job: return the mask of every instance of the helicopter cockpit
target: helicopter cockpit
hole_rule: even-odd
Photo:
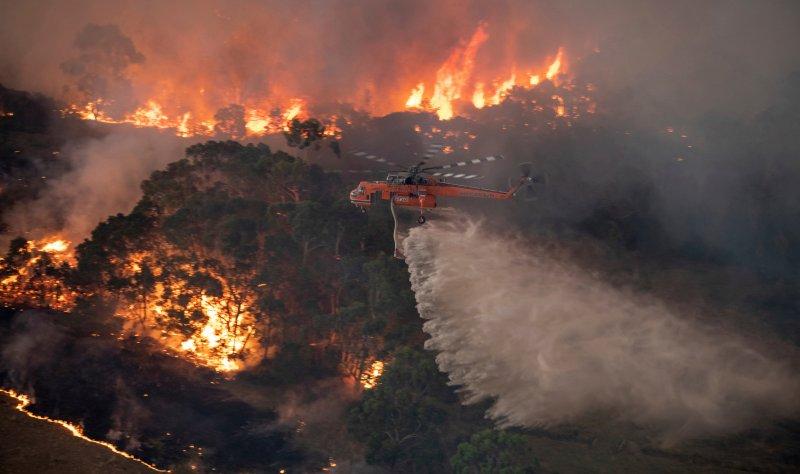
[[[391,173],[387,176],[386,180],[388,184],[401,185],[421,185],[430,184],[429,180],[425,177],[421,175],[414,173]]]

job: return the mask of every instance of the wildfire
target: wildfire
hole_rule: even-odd
[[[245,324],[245,332],[236,332],[231,330],[231,326],[222,315],[225,310],[225,302],[217,298],[213,298],[202,294],[200,301],[203,313],[207,316],[206,322],[201,329],[180,344],[181,350],[192,353],[194,357],[202,359],[206,365],[210,365],[220,372],[234,372],[240,370],[244,367],[244,361],[236,355],[241,354],[254,331],[253,327]]]
[[[384,362],[376,359],[371,365],[369,369],[363,373],[362,373],[359,381],[361,385],[364,389],[370,389],[374,388],[377,384],[383,372],[384,368]]]
[[[475,57],[480,47],[488,38],[485,23],[481,23],[471,37],[469,41],[464,47],[455,49],[436,73],[436,81],[433,94],[430,100],[431,107],[435,110],[440,119],[446,120],[452,118],[454,114],[453,105],[454,101],[461,98],[462,92],[472,74],[475,62]]]
[[[422,103],[425,87],[424,83],[419,83],[412,91],[408,99],[404,105],[408,108],[413,108],[420,107]]]
[[[201,74],[189,80],[163,76],[164,69],[153,75],[142,65],[130,74],[140,90],[159,91],[142,99],[132,111],[120,111],[121,105],[112,97],[72,97],[72,104],[63,111],[89,121],[168,129],[180,137],[225,136],[236,139],[282,133],[293,118],[317,117],[327,127],[332,125],[329,120],[333,113],[341,114],[340,110],[314,110],[317,105],[313,97],[295,89],[296,84],[275,82],[261,90],[252,91],[242,84],[232,84],[228,87],[211,86],[218,83],[218,78]],[[480,22],[469,36],[465,35],[461,42],[452,48],[442,63],[425,63],[400,78],[392,90],[375,90],[374,85],[367,80],[362,84],[353,84],[352,90],[341,94],[342,103],[352,104],[357,111],[369,114],[384,114],[406,109],[433,111],[441,120],[447,120],[462,112],[483,108],[501,103],[515,87],[536,88],[548,81],[557,86],[564,82],[567,63],[565,50],[560,48],[546,60],[524,64],[483,61],[495,51],[486,46],[490,37],[488,23]]]
[[[142,288],[139,293],[126,295],[126,300],[118,309],[118,313],[126,322],[128,333],[145,333],[160,341],[168,350],[198,364],[226,374],[233,374],[259,362],[263,355],[258,351],[250,351],[249,346],[260,336],[256,325],[257,315],[254,309],[255,296],[247,285],[242,285],[209,267],[203,270],[204,278],[220,282],[221,290],[212,295],[206,291],[197,291],[187,279],[172,277],[175,273],[189,275],[197,271],[190,263],[181,263],[166,270],[164,260],[169,260],[169,256],[143,252],[128,256],[129,260],[122,264],[123,270],[121,277],[137,282],[150,278],[154,283],[150,288]],[[188,316],[179,329],[169,323],[174,314],[184,314]]]
[[[104,447],[116,454],[139,463],[156,472],[171,472],[168,470],[163,470],[136,457],[124,451],[120,450],[112,444],[107,442],[92,439],[86,436],[81,426],[62,420],[55,419],[45,416],[34,414],[28,408],[32,403],[31,398],[25,394],[10,390],[0,388],[1,392],[13,398],[17,401],[16,410],[23,413],[31,418],[44,421],[61,426],[74,436],[93,444]]]
[[[471,103],[477,109],[481,109],[488,105],[498,105],[515,86],[524,87],[534,87],[540,85],[542,76],[556,84],[560,75],[564,73],[564,58],[563,47],[559,49],[554,59],[542,71],[527,74],[524,82],[521,76],[514,72],[515,65],[505,79],[496,78],[489,83],[494,84],[493,92],[488,96],[485,82],[475,80],[474,74],[475,58],[480,48],[489,37],[484,23],[481,23],[465,45],[454,50],[436,73],[436,81],[433,88],[433,93],[428,102],[430,110],[435,112],[442,121],[454,117],[456,105],[467,90],[472,89]],[[420,82],[411,92],[405,104],[407,108],[420,108],[424,102],[425,82]],[[564,115],[563,111],[557,115]]]
[[[27,241],[4,258],[0,258],[0,301],[9,305],[25,304],[65,311],[72,309],[76,296],[74,292],[65,285],[60,273],[75,259],[70,246],[70,242],[60,237],[55,236],[47,238]]]
[[[68,250],[70,243],[64,239],[57,239],[50,241],[45,240],[41,243],[39,247],[41,251],[49,253],[62,254]]]
[[[145,105],[121,117],[113,117],[103,110],[113,102],[103,99],[99,99],[82,105],[72,104],[61,112],[65,114],[72,114],[84,120],[113,124],[128,124],[137,127],[149,127],[174,130],[175,135],[182,137],[201,136],[213,136],[216,132],[216,126],[220,121],[211,115],[204,117],[190,111],[178,111],[172,114],[167,112],[165,106],[157,100],[153,99],[148,100]],[[245,125],[246,135],[254,137],[277,133],[288,130],[288,123],[295,118],[308,116],[303,100],[294,98],[288,101],[284,107],[273,108],[271,113],[259,106],[245,107],[242,119]]]
[[[554,80],[561,71],[563,53],[563,49],[560,48],[555,59],[552,63],[548,68],[545,77],[549,80]]]

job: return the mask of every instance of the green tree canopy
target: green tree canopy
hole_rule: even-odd
[[[536,472],[539,465],[538,461],[531,450],[524,435],[503,430],[487,429],[473,435],[469,442],[459,444],[457,452],[450,460],[451,467],[457,474],[524,474]]]

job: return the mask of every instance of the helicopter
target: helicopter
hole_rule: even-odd
[[[503,200],[511,199],[521,188],[529,186],[537,180],[530,176],[530,163],[522,163],[522,177],[506,191],[488,189],[457,184],[447,182],[442,173],[431,174],[430,171],[445,169],[457,166],[465,166],[468,162],[458,162],[448,165],[424,167],[424,161],[410,167],[407,171],[397,171],[389,172],[385,180],[375,181],[362,181],[349,194],[351,203],[364,212],[378,200],[389,200],[393,206],[409,207],[419,209],[420,213],[417,222],[423,225],[426,221],[424,210],[437,208],[437,197],[449,197],[460,198],[464,197]],[[495,161],[504,158],[501,156],[492,156],[481,159],[470,160],[470,164],[477,164],[484,161]]]

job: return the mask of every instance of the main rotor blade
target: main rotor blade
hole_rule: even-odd
[[[401,165],[392,161],[377,155],[373,154],[363,151],[354,151],[349,153],[354,156],[368,160],[380,163],[385,163],[392,166],[396,166],[400,167]]]
[[[445,178],[466,179],[478,179],[483,178],[483,176],[475,174],[455,173],[451,173],[453,172],[447,173],[438,172],[432,174],[432,176]]]
[[[416,166],[423,166],[426,162],[440,153],[443,149],[445,145],[439,144],[430,144],[424,152],[422,156],[422,161]]]
[[[501,155],[497,155],[493,156],[489,156],[481,158],[477,158],[445,164],[431,169],[447,169],[480,164],[493,162],[498,161],[505,158]]]
[[[431,144],[425,152],[424,151],[423,158],[426,160],[432,158],[436,155],[441,152],[444,147],[444,145],[440,144]]]
[[[361,174],[365,175],[370,174],[385,174],[391,172],[391,171],[372,169],[326,169],[325,171],[327,172],[343,174]]]

